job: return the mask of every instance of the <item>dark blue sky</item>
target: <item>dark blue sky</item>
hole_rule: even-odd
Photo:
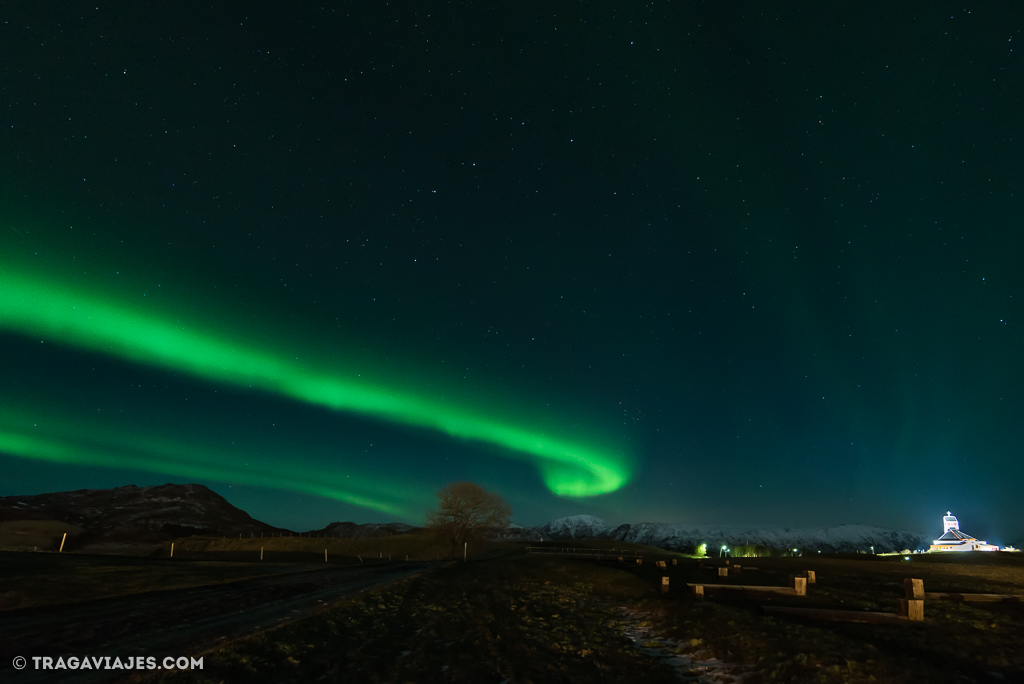
[[[497,444],[324,406],[140,360],[124,350],[83,346],[58,331],[44,338],[0,312],[0,347],[9,367],[0,380],[5,443],[0,495],[129,484],[200,481],[266,522],[306,529],[337,520],[420,519],[435,489],[452,480],[472,479],[506,496],[525,525],[584,511],[614,523],[644,520],[812,525],[857,522],[936,531],[947,508],[974,534],[1005,544],[1024,535],[1022,482],[1021,163],[1022,82],[1020,11],[926,3],[822,6],[747,13],[715,4],[664,2],[618,8],[600,4],[337,3],[327,9],[134,4],[38,11],[26,4],[0,24],[0,219],[0,304],[13,293],[15,272],[71,297],[90,294],[136,315],[172,320],[182,329],[223,334],[252,350],[339,363],[357,357],[364,381],[437,399],[449,392],[499,420],[575,440],[629,465],[628,482],[611,493],[579,499],[556,496],[532,460]],[[354,477],[363,495],[402,502],[400,516],[311,493],[319,481]],[[53,421],[45,445],[19,446],[39,416]]]

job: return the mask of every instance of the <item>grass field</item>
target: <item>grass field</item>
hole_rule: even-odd
[[[658,569],[649,555],[641,566],[516,554],[510,558],[451,566],[361,595],[314,616],[230,644],[206,654],[204,671],[167,676],[168,681],[236,681],[299,682],[319,679],[380,682],[515,682],[676,681],[687,672],[686,660],[669,660],[674,654],[692,658],[690,675],[697,676],[707,662],[714,666],[706,681],[781,682],[895,682],[1024,681],[1024,604],[979,604],[926,601],[925,622],[879,625],[782,619],[764,615],[759,606],[769,604],[894,612],[906,576],[924,579],[926,591],[962,591],[1024,594],[1023,559],[993,554],[955,559],[915,556],[908,562],[899,557],[736,559],[759,568],[740,575],[743,584],[785,585],[790,574],[813,568],[819,577],[806,598],[725,596],[696,601],[685,590],[686,581],[717,582],[714,568],[698,569],[695,560],[680,557],[678,566]],[[670,576],[670,593],[660,593],[661,576]]]
[[[45,520],[0,521],[0,549],[17,550],[31,550],[35,548],[42,550],[58,550],[62,539],[65,532],[73,543],[76,538],[85,535],[85,531],[79,527],[61,521]]]
[[[226,582],[252,577],[304,569],[307,565],[271,563],[260,565],[204,561],[184,563],[170,563],[157,559],[119,556],[18,552],[0,552],[0,611],[34,606],[57,605],[156,590],[174,589]]]
[[[328,549],[328,560],[331,565],[352,565],[384,559],[432,560],[437,557],[444,558],[448,550],[421,533],[377,538],[355,539],[288,537],[252,539],[197,537],[175,540],[175,557],[170,560],[170,543],[159,545],[155,556],[152,545],[139,545],[149,556],[140,557],[127,550],[128,555],[0,551],[0,610],[62,604],[150,591],[192,587],[324,566],[324,549]],[[500,543],[473,544],[469,551],[471,556],[507,548],[522,548]],[[260,562],[260,547],[265,551]],[[54,534],[48,527],[45,533]]]
[[[297,682],[327,680],[382,682],[511,682],[680,681],[680,676],[704,676],[704,681],[760,683],[773,682],[1024,682],[1024,603],[961,603],[927,599],[924,622],[885,624],[825,622],[766,615],[761,606],[775,605],[894,613],[906,577],[924,580],[926,592],[998,593],[1024,597],[1024,559],[1018,554],[972,554],[946,555],[754,558],[733,559],[745,568],[740,575],[719,580],[716,567],[725,561],[709,559],[701,570],[696,560],[641,546],[591,541],[574,546],[644,553],[643,565],[524,554],[526,543],[496,543],[471,546],[469,563],[452,562],[436,570],[350,598],[315,615],[225,645],[205,654],[203,671],[165,676],[169,681],[216,681]],[[423,535],[402,535],[384,538],[347,540],[306,538],[178,540],[174,559],[35,553],[0,553],[0,607],[8,608],[68,602],[156,589],[194,586],[319,566],[326,547],[332,564],[345,565],[382,557],[428,559],[447,552]],[[814,569],[818,580],[805,597],[714,593],[702,602],[691,597],[686,582],[786,586],[790,575]],[[473,562],[473,557],[504,550],[505,556]],[[660,592],[662,576],[669,577],[669,593]],[[669,561],[666,569],[653,566],[657,559]],[[262,544],[266,560],[259,562],[256,555]],[[307,557],[312,563],[284,562]]]

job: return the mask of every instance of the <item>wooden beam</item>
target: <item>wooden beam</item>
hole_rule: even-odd
[[[804,594],[797,594],[795,589],[791,587],[763,586],[745,585],[703,585],[688,583],[688,587],[693,587],[702,586],[705,592],[731,591],[735,592],[756,593],[764,593],[779,594],[791,596],[806,595]]]
[[[811,619],[879,624],[893,624],[910,621],[907,617],[891,613],[802,608],[771,606],[761,606],[766,614],[774,614],[789,615]]]
[[[1004,602],[1015,603],[1024,602],[1024,596],[1009,594],[956,593],[941,592],[928,592],[924,594],[924,599],[939,599],[955,601],[982,602]]]

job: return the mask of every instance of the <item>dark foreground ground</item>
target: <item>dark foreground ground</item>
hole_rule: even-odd
[[[926,600],[924,622],[891,624],[828,622],[765,615],[764,605],[809,607],[894,613],[896,600],[904,595],[903,578],[923,578],[926,591],[1024,594],[1024,560],[1017,555],[979,554],[960,556],[785,558],[733,559],[749,570],[721,582],[785,586],[790,574],[815,569],[818,580],[806,597],[714,594],[698,602],[685,589],[686,582],[718,583],[715,560],[698,569],[696,560],[647,553],[643,565],[527,555],[518,547],[474,562],[433,565],[435,569],[359,592],[333,595],[321,610],[311,608],[276,628],[263,620],[249,623],[250,637],[196,642],[175,655],[203,656],[202,671],[131,674],[132,681],[255,682],[628,682],[704,681],[709,682],[1024,682],[1024,604],[1017,602],[964,603]],[[203,619],[224,619],[238,611],[225,586],[212,593]],[[10,670],[9,649],[5,644],[2,681],[65,681],[59,672],[44,680]],[[146,611],[125,604],[124,620],[146,625]],[[32,617],[32,610],[0,613],[0,627],[13,615]],[[156,631],[172,634],[182,630],[171,620]],[[95,656],[87,638],[74,648]],[[663,576],[669,577],[669,593],[660,592]],[[667,559],[668,568],[653,567],[657,558]],[[166,655],[150,648],[134,655]],[[122,673],[104,673],[104,678],[127,679]]]

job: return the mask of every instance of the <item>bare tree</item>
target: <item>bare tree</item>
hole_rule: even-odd
[[[484,537],[488,532],[507,527],[512,510],[509,504],[498,494],[490,492],[471,482],[454,482],[437,491],[438,509],[427,513],[427,524],[444,542],[451,544],[449,557],[454,557],[455,553],[464,543]]]

